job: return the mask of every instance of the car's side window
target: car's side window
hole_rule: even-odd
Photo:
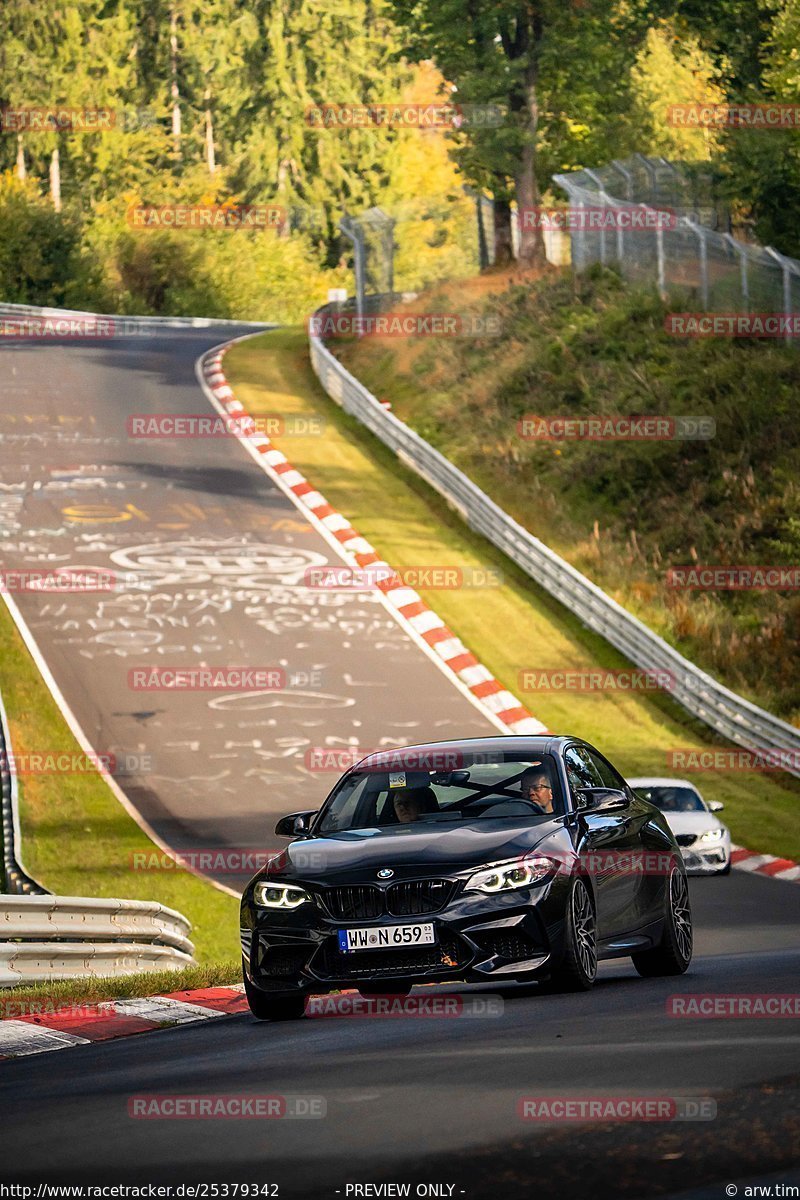
[[[584,752],[591,761],[600,776],[602,782],[601,786],[625,791],[627,793],[628,790],[624,780],[614,768],[601,756],[597,753],[586,748]]]
[[[580,789],[604,786],[601,776],[582,747],[570,746],[565,752],[564,759],[571,790],[573,794]]]

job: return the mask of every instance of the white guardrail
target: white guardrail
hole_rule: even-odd
[[[18,986],[23,983],[88,976],[93,977],[163,969],[175,969],[194,965],[193,945],[188,938],[191,923],[179,913],[156,902],[74,897],[1,895],[0,900],[0,987]]]
[[[328,395],[396,453],[397,457],[444,497],[470,527],[484,536],[592,630],[603,637],[637,667],[648,671],[670,673],[670,695],[692,714],[724,738],[746,749],[773,752],[791,773],[800,777],[800,730],[734,693],[696,666],[523,527],[519,525],[458,468],[387,409],[353,375],[349,373],[314,333],[309,334],[312,367]],[[335,306],[324,306],[317,315],[340,310]]]
[[[85,325],[94,325],[98,333],[105,336],[140,334],[175,328],[206,329],[213,326],[261,328],[267,329],[275,326],[264,322],[209,318],[168,316],[148,316],[101,314],[85,311],[0,302],[0,318],[17,319],[21,327],[20,336],[25,336],[24,323],[26,318],[54,324],[51,336],[58,336],[57,322],[80,322]],[[4,336],[14,336],[7,330]],[[70,335],[67,328],[65,335]]]

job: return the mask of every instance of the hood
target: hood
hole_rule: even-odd
[[[287,847],[269,874],[270,878],[291,878],[337,882],[351,877],[367,883],[381,868],[393,868],[398,879],[427,876],[436,871],[451,873],[488,863],[522,856],[557,833],[565,834],[562,818],[551,819],[543,818],[537,822],[523,825],[485,819],[469,823],[460,823],[455,827],[438,824],[434,827],[353,830],[324,837],[294,841]],[[258,877],[268,876],[265,868]]]
[[[714,829],[724,829],[725,827],[716,815],[707,811],[701,812],[680,812],[676,813],[668,812],[662,813],[670,827],[675,834],[697,834]]]

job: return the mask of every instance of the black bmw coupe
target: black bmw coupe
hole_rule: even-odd
[[[676,975],[686,971],[692,956],[692,920],[683,858],[662,812],[635,794],[603,754],[576,737],[502,737],[428,744],[372,754],[344,774],[320,809],[282,817],[275,831],[294,840],[249,882],[242,897],[241,921],[244,985],[251,1010],[257,1018],[279,1020],[302,1016],[308,995],[355,987],[363,994],[406,994],[414,984],[451,981],[540,981],[547,990],[586,990],[594,983],[598,960],[630,956],[641,976]]]

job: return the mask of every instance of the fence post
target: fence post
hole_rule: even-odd
[[[701,304],[703,309],[707,310],[709,306],[709,288],[708,269],[707,242],[705,230],[701,227],[691,222],[689,223],[698,237],[700,249],[700,270],[701,292]]]
[[[746,247],[742,246],[733,238],[731,234],[725,234],[724,236],[738,256],[740,269],[740,286],[744,313],[749,313],[750,307],[748,265],[748,257]]]
[[[768,246],[764,249],[780,264],[782,272],[783,312],[787,319],[790,318],[792,305],[791,296],[791,267],[789,261],[772,247]],[[788,328],[784,338],[785,342],[789,343],[793,341],[792,334]]]
[[[621,160],[614,159],[611,164],[623,178],[625,182],[626,192],[626,198],[630,201],[634,201],[634,195],[632,179],[632,174],[625,166]]]
[[[339,222],[339,227],[343,234],[352,242],[354,249],[354,269],[356,289],[356,310],[358,321],[358,337],[362,334],[363,324],[365,293],[365,262],[363,238],[363,232],[357,223],[347,216],[343,216]]]

